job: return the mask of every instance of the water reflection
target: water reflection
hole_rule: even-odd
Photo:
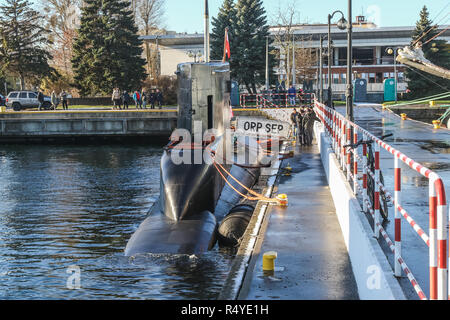
[[[143,219],[159,193],[159,163],[162,148],[145,146],[3,146],[0,150],[0,247],[0,299],[107,299],[111,298],[134,299],[210,299],[218,296],[230,264],[231,255],[217,250],[209,253],[203,257],[137,257],[132,260],[123,256],[123,250],[129,238]],[[69,265],[79,265],[81,272],[80,276],[81,290],[70,290],[65,287],[68,275],[66,271]]]

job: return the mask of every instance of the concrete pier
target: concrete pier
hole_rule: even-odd
[[[293,169],[292,176],[281,177],[276,194],[285,193],[289,195],[289,204],[287,208],[273,206],[269,208],[270,217],[259,251],[254,253],[254,270],[248,269],[238,299],[305,300],[341,299],[348,300],[359,299],[357,287],[352,271],[350,260],[346,248],[320,158],[317,146],[296,148],[296,157],[288,161]],[[263,253],[267,251],[276,251],[278,256],[275,262],[275,272],[271,275],[264,274],[262,268]]]
[[[4,142],[15,141],[26,141],[38,139],[57,138],[101,137],[105,138],[110,137],[163,137],[168,138],[172,132],[176,128],[177,120],[177,109],[157,109],[155,110],[83,110],[49,111],[9,112],[4,112],[0,113],[0,141]]]

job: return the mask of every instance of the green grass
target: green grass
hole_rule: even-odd
[[[333,102],[335,106],[339,106],[346,105],[346,101],[333,101]]]

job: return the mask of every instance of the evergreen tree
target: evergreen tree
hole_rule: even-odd
[[[212,27],[213,25],[211,36],[211,51],[210,55],[212,60],[222,60],[223,56],[224,48],[224,40],[225,28],[228,28],[228,35],[230,46],[231,52],[234,48],[235,38],[235,31],[234,33],[237,12],[233,0],[224,0],[222,6],[219,10],[218,16],[212,18]],[[233,59],[233,55],[231,55],[231,60]],[[230,65],[232,63],[230,60]]]
[[[235,77],[241,85],[245,85],[249,93],[256,93],[258,86],[265,84],[266,48],[266,40],[268,36],[269,38],[269,53],[275,48],[270,47],[272,41],[269,36],[269,26],[267,24],[266,12],[262,4],[262,0],[238,0],[236,7],[237,9],[237,16],[234,33],[235,35],[234,48],[234,56],[233,60]],[[275,64],[274,56],[270,53],[269,58],[269,73],[270,79],[274,79],[273,68]]]
[[[425,5],[420,12],[420,19],[417,21],[415,30],[413,32],[412,40],[411,44],[414,45],[419,40],[422,44],[422,50],[426,59],[430,60],[432,63],[445,68],[450,69],[450,53],[447,47],[445,40],[439,40],[435,39],[429,42],[428,41],[438,34],[435,27],[429,17],[429,13],[427,8]],[[438,77],[420,70],[407,68],[405,74],[408,79],[408,89],[411,91],[407,98],[417,98],[429,96],[441,93],[450,90],[450,80]]]
[[[44,20],[42,16],[36,11],[31,8],[31,3],[26,0],[5,0],[5,4],[0,6],[0,72],[6,74],[11,74],[20,77],[21,89],[24,90],[26,82],[35,85],[39,85],[41,80],[47,76],[56,77],[56,71],[48,65],[48,60],[52,58],[48,51],[44,48],[49,44],[47,37],[48,31],[42,27]]]
[[[134,90],[140,88],[142,82],[146,76],[144,67],[145,61],[142,57],[142,40],[139,39],[129,1],[115,0],[85,0],[82,12],[80,27],[74,43],[74,53],[72,61],[74,73],[74,80],[82,96],[99,93],[110,94],[115,86],[123,90]]]

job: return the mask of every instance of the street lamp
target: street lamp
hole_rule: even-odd
[[[345,30],[347,27],[347,22],[345,18],[344,19],[344,15],[340,10],[336,10],[331,14],[328,15],[328,107],[332,107],[333,106],[332,101],[332,77],[331,70],[332,50],[331,45],[332,47],[331,32],[331,20],[336,13],[340,13],[341,15],[341,19],[339,19],[337,23],[337,27],[341,30]]]
[[[353,96],[352,71],[352,0],[348,0],[348,12],[347,19],[348,17],[347,26],[347,77],[346,100],[346,118],[351,121],[354,122],[353,111]]]
[[[398,48],[397,47],[393,48],[390,47],[386,48],[385,52],[390,55],[393,55],[394,63],[394,73],[395,81],[394,79],[395,85],[395,102],[397,102],[397,87],[398,79],[396,62],[396,58],[398,50]]]
[[[194,63],[197,63],[197,58],[200,58],[202,56],[202,52],[200,50],[196,51],[189,50],[188,52],[188,56],[191,58],[194,58]]]

